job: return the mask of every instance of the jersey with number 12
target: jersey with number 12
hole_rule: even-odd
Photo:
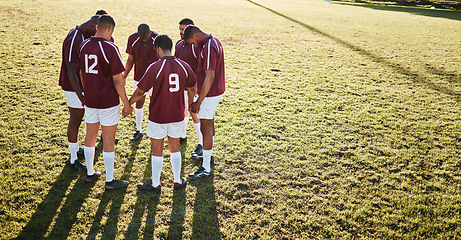
[[[124,65],[118,48],[115,44],[104,39],[91,37],[81,43],[79,54],[80,59],[79,64],[82,73],[83,87],[85,91],[84,103],[86,107],[102,109],[116,106],[120,103],[118,94],[115,88],[112,76],[125,71]]]
[[[145,92],[149,90],[153,87],[153,91],[150,102],[149,109],[149,120],[156,123],[161,124],[171,123],[183,121],[185,116],[184,113],[185,106],[184,93],[185,89],[196,85],[196,77],[194,72],[186,62],[178,58],[171,56],[166,56],[150,65],[141,79],[137,87]]]

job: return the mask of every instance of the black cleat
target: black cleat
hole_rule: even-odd
[[[153,187],[152,184],[152,179],[150,179],[144,183],[138,183],[137,185],[138,189],[150,191],[155,192],[157,193],[161,191],[161,187],[160,183],[157,187]]]
[[[203,146],[200,144],[198,144],[196,148],[192,153],[192,158],[198,160],[203,158]]]
[[[185,178],[181,177],[181,183],[176,183],[175,181],[174,185],[174,189],[177,190],[185,189],[187,185],[187,180]]]
[[[132,141],[136,141],[142,138],[142,133],[138,130],[137,130],[134,135],[129,139]]]
[[[96,172],[92,175],[87,175],[85,179],[85,182],[89,183],[92,182],[96,181],[101,175],[101,172],[97,171],[94,171]]]
[[[80,157],[84,157],[84,149],[83,148],[79,148],[79,150],[77,152],[77,156]]]
[[[73,167],[78,170],[85,171],[87,171],[87,167],[77,159],[73,164],[69,164]]]
[[[118,180],[114,179],[110,182],[106,182],[105,187],[106,190],[118,189],[126,187],[129,183],[128,181],[122,180]]]
[[[183,144],[187,143],[187,137],[185,138],[180,138],[180,144]]]
[[[189,174],[189,178],[194,179],[196,179],[209,176],[211,175],[211,171],[209,172],[205,171],[205,168],[203,167],[199,167],[201,168],[197,171],[193,173]]]

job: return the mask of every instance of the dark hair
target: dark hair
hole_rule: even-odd
[[[97,25],[100,27],[111,27],[109,26],[115,27],[115,21],[111,16],[107,14],[104,14],[99,17]]]
[[[199,28],[193,25],[190,25],[186,27],[184,31],[184,40],[186,40],[192,37],[193,35],[193,34],[197,33],[202,32]]]
[[[97,24],[100,16],[99,15],[96,15],[92,16],[88,22],[89,22],[93,24]]]
[[[95,15],[99,15],[108,14],[108,12],[106,10],[102,9],[98,10],[97,11],[95,14]]]
[[[171,50],[173,45],[173,43],[170,37],[166,35],[160,35],[156,37],[154,43],[154,47],[158,47],[165,51],[167,50]]]
[[[182,19],[179,23],[179,25],[194,25],[194,23],[191,19],[187,18]]]
[[[148,25],[144,23],[142,25],[141,23],[138,27],[138,33],[140,36],[144,36],[149,33],[150,33],[150,29]]]

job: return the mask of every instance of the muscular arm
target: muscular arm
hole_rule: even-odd
[[[75,63],[66,62],[67,74],[72,87],[76,93],[83,105],[84,103],[84,97],[82,93],[82,89],[80,87],[77,69],[78,69],[77,64]]]
[[[198,98],[197,101],[190,106],[191,108],[190,112],[196,113],[199,109],[201,104],[207,95],[212,85],[215,78],[215,72],[216,71],[207,69],[208,70],[205,70],[206,77],[204,81]]]
[[[143,91],[139,88],[137,88],[133,94],[129,101],[130,106],[131,105],[136,102],[140,100],[144,95],[145,92]]]
[[[133,112],[133,108],[129,103],[129,102],[128,98],[126,94],[125,83],[125,77],[124,79],[121,73],[118,74],[114,75],[113,76],[113,82],[117,92],[121,99],[124,104],[123,112],[122,113],[123,117],[125,117]]]
[[[127,79],[128,75],[133,67],[134,63],[134,55],[132,55],[130,54],[126,62],[125,67],[126,70],[125,71],[123,74],[123,78]]]

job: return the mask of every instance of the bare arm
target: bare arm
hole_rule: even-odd
[[[75,63],[66,62],[67,74],[72,87],[76,93],[83,105],[84,103],[84,97],[82,91],[82,90],[80,87],[77,69],[77,64]]]
[[[188,104],[189,106],[193,103],[194,97],[196,93],[196,86],[192,86],[194,87],[186,88],[188,96]]]
[[[196,113],[200,108],[200,106],[203,101],[207,95],[212,85],[215,78],[215,72],[216,71],[207,69],[208,70],[205,70],[206,77],[204,82],[203,83],[199,96],[197,100],[197,101],[192,104],[191,103],[190,110],[191,112]]]
[[[140,100],[144,95],[145,92],[143,91],[139,88],[137,88],[133,94],[129,101],[130,106],[131,105],[136,102]]]
[[[127,79],[128,75],[133,67],[134,63],[134,55],[132,55],[130,54],[126,62],[125,67],[126,70],[125,71],[123,74],[123,78]]]
[[[124,105],[123,111],[122,112],[122,116],[125,117],[132,114],[133,108],[129,103],[128,97],[127,97],[126,93],[125,84],[125,80],[120,72],[119,74],[115,75],[113,75],[113,82],[117,92],[121,99]]]

